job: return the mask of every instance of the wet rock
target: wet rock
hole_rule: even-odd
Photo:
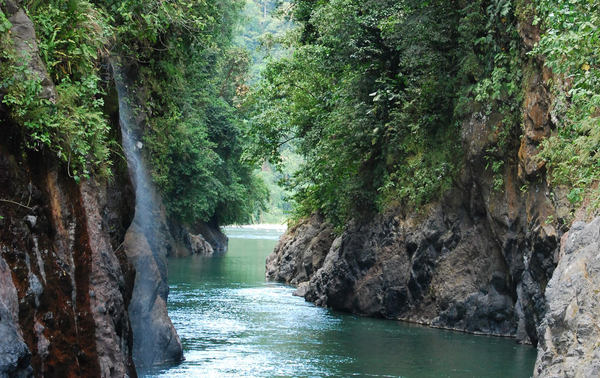
[[[192,255],[198,255],[208,257],[217,256],[226,253],[228,244],[228,237],[222,232],[218,226],[212,226],[206,223],[199,223],[193,226],[185,226],[176,221],[171,219],[169,222],[169,230],[173,238],[174,244],[170,251],[170,256],[175,256],[182,257]]]
[[[86,219],[90,250],[90,273],[88,290],[90,299],[90,310],[94,319],[96,347],[101,376],[106,377],[123,377],[131,374],[134,369],[132,358],[132,333],[127,312],[128,298],[130,292],[124,271],[131,268],[121,263],[114,252],[111,242],[111,235],[101,227],[108,221],[102,217],[108,214],[101,211],[108,206],[109,190],[103,188],[93,181],[85,181],[80,186],[82,203],[86,211]],[[120,214],[120,217],[130,218],[129,214]]]
[[[206,241],[202,235],[189,235],[191,250],[193,254],[208,257],[214,256],[215,252],[211,245]]]
[[[294,296],[305,297],[309,286],[309,282],[303,282],[299,284],[297,288],[294,292],[293,294]]]
[[[278,243],[274,252],[267,257],[266,264],[266,279],[295,284],[309,280],[313,273],[320,269],[324,262],[327,253],[334,239],[333,229],[331,225],[325,222],[321,216],[315,214],[311,217],[303,221],[284,234]]]
[[[462,330],[473,333],[480,333],[496,335],[514,335],[515,329],[513,301],[511,297],[507,295],[502,295],[493,289],[486,293],[473,293],[464,302],[453,303],[450,308],[441,313],[439,316],[432,321],[432,325],[447,328],[452,328]]]
[[[40,302],[40,297],[43,293],[43,287],[40,281],[36,275],[32,273],[31,272],[28,278],[29,283],[29,287],[27,293],[27,295],[31,295],[35,298],[35,302],[37,308],[38,307]]]
[[[30,365],[31,354],[19,331],[18,318],[18,295],[13,283],[9,267],[1,256],[0,259],[0,377],[28,377],[33,376],[33,370]]]
[[[17,325],[12,317],[11,313],[0,298],[0,377],[33,377],[33,370],[30,365],[31,354],[23,339],[19,333]]]
[[[422,224],[412,216],[403,217],[393,214],[381,216],[369,223],[354,223],[330,244],[322,267],[310,276],[310,282],[299,287],[298,293],[315,303],[366,315],[422,322],[434,325],[474,332],[508,335],[515,333],[513,314],[513,300],[507,294],[506,272],[499,249],[487,241],[488,233],[484,228],[473,222],[464,220],[455,227],[445,217],[445,209],[433,206]],[[294,249],[286,249],[278,261],[284,261],[286,255],[294,256]],[[290,269],[277,271],[270,278],[280,277]],[[303,251],[296,251],[295,255],[300,256]],[[489,252],[495,249],[496,253],[490,256]]]
[[[129,260],[136,269],[135,283],[129,310],[134,339],[133,350],[136,367],[145,367],[181,361],[183,357],[182,346],[179,338],[167,312],[167,298],[169,290],[167,282],[167,253],[156,240],[150,240],[135,221],[127,233],[124,245]]]
[[[193,235],[201,235],[210,245],[214,251],[216,255],[221,255],[227,252],[228,246],[228,238],[221,230],[217,224],[211,223],[200,222],[189,228],[189,233]]]
[[[535,369],[535,377],[600,377],[600,330],[598,326],[600,319],[600,218],[596,218],[593,222],[586,224],[579,222],[573,225],[569,233],[565,235],[561,248],[562,257],[546,290],[547,312],[540,327],[540,334],[543,335],[538,346],[538,356]]]
[[[33,230],[35,227],[37,223],[37,217],[32,215],[27,215],[24,220],[25,220],[25,222],[29,227],[29,228]]]

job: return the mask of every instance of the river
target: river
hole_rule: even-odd
[[[294,289],[283,285],[265,282],[265,258],[273,250],[280,232],[275,230],[228,228],[227,232],[230,238],[229,251],[225,256],[216,258],[193,257],[169,260],[170,293],[168,307],[169,313],[182,340],[186,360],[177,366],[159,370],[148,376],[164,377],[247,376],[382,376],[429,377],[530,377],[537,353],[533,347],[519,345],[509,339],[471,335],[386,320],[365,318],[320,308],[306,302],[301,298],[292,296]]]

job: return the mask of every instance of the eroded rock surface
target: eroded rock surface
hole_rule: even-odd
[[[127,181],[116,178],[114,184],[122,185],[120,189],[105,182],[89,182],[78,185],[52,164],[52,160],[33,153],[24,159],[22,154],[7,147],[19,146],[19,142],[11,143],[19,136],[10,132],[12,128],[8,126],[1,132],[0,159],[0,198],[13,202],[0,202],[0,214],[4,217],[0,222],[0,321],[3,335],[0,339],[0,369],[9,370],[8,376],[26,376],[32,373],[36,376],[59,377],[77,376],[132,377],[136,375],[131,355],[131,331],[126,313],[133,273],[127,263],[123,263],[119,258],[115,241],[124,237],[118,234],[119,227],[110,219],[131,219],[128,208],[116,208],[106,203],[110,191],[120,190],[120,197],[126,198]]]
[[[127,311],[134,274],[126,260],[120,256],[119,245],[132,218],[133,197],[128,176],[117,170],[113,180],[94,179],[77,184],[52,154],[23,150],[23,135],[17,126],[12,124],[0,104],[0,252],[0,376],[91,377],[136,377],[131,352],[132,337]],[[40,97],[55,101],[56,90],[40,58],[33,24],[18,1],[8,0],[0,3],[12,26],[11,35],[16,53],[28,67],[28,75],[38,76],[41,84]]]
[[[544,291],[557,263],[559,242],[568,213],[561,210],[562,192],[547,185],[544,165],[537,158],[540,142],[551,134],[554,127],[551,114],[553,98],[548,88],[550,73],[542,68],[544,63],[533,58],[527,64],[528,77],[524,83],[523,124],[512,127],[503,137],[499,132],[503,116],[497,113],[485,114],[476,112],[465,119],[460,130],[463,148],[463,163],[452,188],[439,200],[417,211],[400,206],[380,215],[364,215],[346,225],[336,238],[330,228],[317,215],[289,230],[267,261],[267,278],[298,285],[298,294],[317,304],[366,315],[397,319],[471,332],[515,337],[522,342],[536,344],[539,337],[537,329],[546,311]],[[525,23],[520,26],[524,50],[530,49],[539,35],[539,29]],[[489,159],[502,160],[504,169],[500,178],[486,167]],[[502,152],[490,152],[502,136],[505,147]]]
[[[18,323],[18,299],[17,292],[12,281],[10,270],[4,259],[0,256],[0,364],[0,377],[28,377],[33,376],[33,370],[30,364],[31,354],[21,335]]]
[[[600,377],[600,218],[596,218],[592,223],[577,222],[563,238],[561,249],[561,259],[546,290],[546,298],[548,309],[540,328],[542,337],[538,346],[538,356],[535,369],[535,377]]]
[[[432,205],[421,214],[403,214],[399,211],[392,211],[366,222],[353,222],[335,239],[331,227],[315,216],[292,229],[282,238],[275,251],[267,260],[267,278],[298,285],[297,294],[316,304],[365,315],[404,320],[476,333],[517,336],[524,342],[537,341],[536,318],[543,315],[543,303],[535,307],[542,295],[542,282],[533,282],[532,275],[549,280],[556,243],[553,235],[547,236],[541,227],[537,227],[538,232],[527,232],[517,219],[513,220],[514,233],[495,224],[493,229],[483,204],[469,197],[461,198],[460,193],[454,192],[441,204]],[[519,259],[513,256],[520,248],[522,252]],[[548,265],[548,271],[543,270],[539,263]],[[478,192],[474,188],[470,195],[476,196]],[[496,240],[502,234],[503,242]],[[514,258],[509,265],[508,257]]]
[[[170,255],[181,257],[192,255],[198,255],[206,257],[210,257],[222,255],[227,252],[228,242],[228,237],[222,232],[218,226],[205,223],[200,223],[191,227],[182,225],[175,221],[171,221],[169,224],[170,231],[175,243]]]
[[[167,300],[169,289],[167,279],[167,248],[173,243],[169,240],[169,234],[160,232],[153,233],[146,230],[135,220],[125,236],[124,246],[128,259],[137,270],[132,298],[129,308],[129,312],[134,336],[134,358],[138,368],[182,361],[183,351],[180,339],[167,313]]]
[[[268,257],[266,263],[266,273],[267,279],[284,282],[295,285],[309,280],[312,275],[322,267],[326,255],[334,239],[333,229],[331,225],[325,222],[321,216],[317,215],[313,216],[303,221],[287,232],[282,236],[275,249],[275,252]]]

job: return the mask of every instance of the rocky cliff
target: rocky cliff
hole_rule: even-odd
[[[78,185],[46,156],[36,153],[24,154],[13,146],[19,145],[11,131],[11,127],[5,124],[2,128],[0,156],[0,210],[3,218],[0,222],[0,304],[2,336],[0,340],[0,376],[61,376],[65,377],[86,376],[124,377],[136,375],[132,359],[132,335],[127,309],[131,297],[133,270],[119,246],[133,214],[131,187],[127,176],[119,176],[112,182],[89,180]]]
[[[420,85],[401,102],[399,113],[410,108],[405,117],[385,123],[386,136],[403,148],[414,148],[403,161],[384,154],[384,162],[405,178],[389,198],[376,197],[387,190],[378,182],[387,172],[374,161],[378,149],[368,147],[363,163],[368,174],[363,181],[345,180],[327,171],[357,174],[331,152],[355,139],[339,136],[338,130],[346,127],[357,135],[377,122],[365,121],[359,126],[347,119],[337,123],[327,117],[334,133],[327,135],[328,125],[309,123],[298,136],[313,128],[320,133],[303,140],[308,163],[297,194],[306,209],[321,209],[331,220],[347,219],[348,207],[354,219],[332,228],[318,213],[287,231],[267,261],[267,278],[299,286],[296,293],[319,305],[370,316],[398,319],[468,332],[507,336],[539,346],[535,375],[542,377],[590,377],[599,375],[598,312],[598,219],[589,223],[598,213],[598,107],[594,100],[598,95],[597,74],[596,55],[598,2],[510,2],[466,2],[472,10],[484,5],[489,12],[505,7],[498,24],[511,25],[514,66],[492,73],[498,78],[509,72],[518,76],[510,86],[518,93],[511,105],[516,119],[509,121],[500,109],[508,104],[492,101],[512,91],[474,74],[474,83],[496,87],[493,97],[477,96],[478,105],[453,114],[460,117],[457,124],[462,150],[458,170],[445,194],[416,209],[410,208],[404,193],[413,193],[413,185],[427,187],[433,181],[425,174],[433,171],[421,156],[435,156],[445,144],[433,138],[424,149],[401,133],[419,133],[412,119],[412,104],[428,85]],[[302,15],[307,37],[311,41],[314,26],[317,42],[329,49],[323,19]],[[411,45],[405,58],[409,68],[396,77],[408,78],[423,52]],[[374,215],[376,206],[369,206],[369,196],[347,189],[350,183],[379,200],[376,204],[388,207]],[[479,16],[473,13],[457,22],[459,31],[468,31]],[[345,201],[335,199],[336,181],[327,177],[339,178],[339,193],[350,193]],[[404,36],[418,21],[398,33],[418,47],[419,39]],[[503,56],[509,49],[505,40],[494,53]],[[497,31],[475,42],[476,51],[483,40],[495,40]],[[328,201],[317,201],[313,193],[327,193]],[[510,20],[510,6],[515,6],[514,25]],[[358,164],[362,156],[356,152],[353,163]],[[318,143],[328,137],[336,144]],[[344,12],[331,13],[328,22]],[[451,122],[435,129],[454,126]],[[432,112],[416,112],[421,117]],[[377,186],[377,196],[369,185]],[[436,100],[436,111],[443,105]],[[460,63],[471,62],[467,56]],[[381,89],[371,94],[377,98]],[[373,137],[373,147],[380,141]],[[490,20],[485,28],[494,27]]]
[[[556,92],[550,89],[551,82],[560,91],[567,90],[569,84],[545,68],[541,58],[529,58],[524,67],[523,96],[521,124],[501,135],[501,114],[474,113],[461,123],[463,162],[452,186],[442,198],[416,210],[399,207],[389,209],[381,214],[358,217],[336,232],[318,213],[289,229],[267,260],[267,278],[298,286],[297,294],[316,304],[363,315],[402,320],[474,333],[514,337],[520,342],[538,345],[539,352],[535,375],[542,377],[586,377],[599,375],[598,323],[600,316],[598,309],[598,220],[588,224],[572,221],[590,219],[594,213],[584,205],[577,213],[570,207],[565,188],[548,184],[544,162],[537,157],[540,144],[555,132],[558,119]],[[529,51],[539,39],[539,29],[530,22],[522,21],[518,26],[523,51]],[[503,164],[501,181],[488,166],[490,153]],[[503,137],[503,151],[495,147]]]
[[[417,210],[396,207],[378,215],[362,217],[351,222],[338,234],[317,215],[289,230],[267,261],[267,278],[299,285],[298,294],[317,304],[365,315],[397,319],[468,332],[516,337],[520,342],[536,344],[542,335],[537,330],[546,312],[545,290],[558,261],[560,240],[570,221],[563,190],[547,184],[544,164],[537,158],[539,144],[554,131],[553,95],[548,87],[552,76],[539,59],[531,58],[524,68],[522,123],[502,136],[500,130],[501,114],[475,113],[463,121],[461,128],[463,162],[452,188],[439,200]],[[496,150],[497,158],[503,161],[502,186],[498,187],[498,178],[487,166],[489,154],[501,138],[505,138],[503,153]],[[530,50],[539,38],[539,30],[529,22],[519,25],[523,51]]]
[[[0,376],[100,376],[113,377],[136,376],[132,355],[132,335],[127,309],[131,296],[133,271],[120,246],[133,215],[133,195],[127,172],[116,171],[113,181],[91,179],[77,184],[51,154],[24,150],[21,135],[4,110],[0,108],[1,125],[0,132],[0,262],[0,331]],[[3,10],[12,24],[11,34],[17,53],[28,57],[29,69],[39,76],[42,85],[41,96],[53,102],[56,90],[39,58],[33,24],[15,1],[3,2]]]
[[[182,357],[181,343],[167,313],[167,255],[194,253],[194,245],[198,251],[223,249],[227,242],[217,228],[197,227],[193,236],[171,219],[169,223],[161,199],[147,179],[140,155],[133,158],[127,145],[136,134],[118,126],[130,121],[129,104],[124,102],[112,80],[113,73],[108,62],[104,62],[106,82],[105,115],[110,120],[114,139],[122,144],[128,159],[117,153],[112,156],[113,172],[111,178],[97,177],[77,181],[56,155],[44,148],[28,149],[23,139],[23,132],[0,103],[0,377],[136,377],[136,367],[181,361]],[[39,96],[51,102],[56,101],[56,89],[39,56],[34,25],[17,1],[7,1],[0,4],[11,25],[10,35],[16,52],[28,65],[27,69],[39,78],[41,86]],[[182,246],[176,242],[180,237],[195,242]],[[176,234],[169,226],[183,230]]]
[[[560,261],[546,290],[547,313],[540,326],[540,340],[535,371],[535,377],[595,377],[600,375],[600,330],[598,326],[600,315],[600,218],[596,218],[593,222],[587,224],[583,222],[576,222],[562,239],[560,253]]]

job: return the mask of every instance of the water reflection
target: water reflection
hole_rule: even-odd
[[[169,377],[238,376],[393,376],[420,377],[529,377],[533,369],[535,350],[530,347],[520,346],[507,339],[475,336],[409,325],[397,322],[364,318],[334,312],[308,304],[301,298],[292,296],[293,288],[264,282],[264,260],[275,244],[275,239],[244,239],[237,236],[231,239],[227,256],[212,259],[198,258],[171,260],[169,270],[171,289],[169,300],[169,312],[184,345],[186,361],[178,366],[155,372],[154,376]]]

